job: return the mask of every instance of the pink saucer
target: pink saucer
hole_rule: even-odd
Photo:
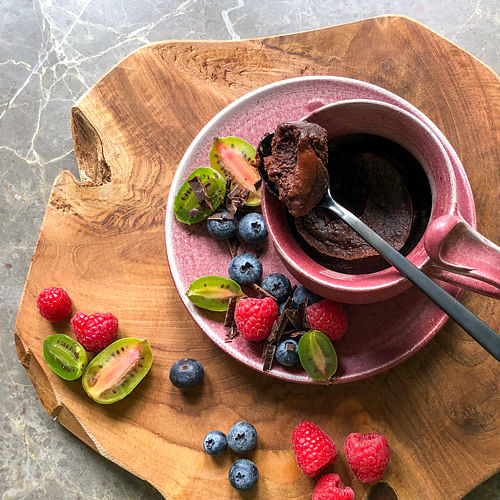
[[[224,315],[199,309],[186,298],[185,293],[191,282],[198,277],[212,274],[226,276],[230,257],[225,242],[218,242],[208,237],[204,224],[192,228],[176,222],[173,210],[174,197],[187,176],[196,168],[208,165],[208,154],[213,138],[231,135],[241,137],[256,146],[262,137],[282,122],[298,120],[320,106],[345,99],[372,99],[390,103],[409,111],[427,124],[438,136],[450,157],[457,178],[460,213],[472,226],[476,226],[475,209],[471,190],[464,170],[454,150],[435,124],[413,106],[398,96],[379,87],[360,81],[338,77],[302,77],[282,81],[260,88],[240,98],[216,115],[201,131],[189,147],[182,159],[173,180],[168,198],[165,229],[167,253],[173,279],[184,305],[202,330],[221,348],[243,364],[262,372],[261,346],[246,341],[237,335],[230,344],[225,342],[226,330],[223,325]],[[426,344],[445,323],[448,317],[418,290],[413,287],[400,295],[384,302],[361,305],[346,305],[350,326],[344,338],[334,343],[339,359],[339,368],[332,382],[342,383],[366,378],[386,370],[408,358]],[[293,382],[314,383],[300,367],[289,369],[274,363],[269,375]],[[272,272],[280,272],[289,275],[272,244],[268,242],[262,258],[264,276]],[[460,289],[448,285],[442,286],[456,297]]]

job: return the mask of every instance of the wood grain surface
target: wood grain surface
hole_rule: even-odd
[[[479,231],[494,241],[499,241],[500,87],[498,77],[472,56],[411,19],[388,16],[306,33],[235,42],[171,41],[149,45],[130,55],[99,81],[73,108],[72,126],[81,181],[64,171],[55,180],[17,318],[16,337],[19,358],[29,373],[45,409],[96,451],[152,484],[168,499],[256,498],[254,499],[310,499],[315,481],[304,476],[297,467],[291,447],[290,433],[299,420],[312,419],[330,434],[341,451],[348,432],[381,432],[387,436],[392,449],[391,462],[384,479],[401,499],[457,499],[500,468],[499,368],[495,361],[454,324],[448,323],[433,341],[411,359],[383,374],[361,382],[331,387],[306,386],[283,383],[243,367],[217,348],[197,327],[183,307],[172,282],[166,258],[164,234],[165,205],[173,174],[186,148],[205,123],[232,100],[261,85],[297,75],[337,75],[365,80],[397,93],[421,109],[444,131],[462,160],[469,177],[476,201]],[[86,397],[79,382],[67,383],[47,369],[41,354],[42,338],[55,331],[70,333],[69,322],[53,326],[39,316],[35,304],[38,293],[51,284],[65,287],[74,301],[74,310],[86,312],[111,311],[120,319],[119,335],[149,338],[155,355],[152,370],[131,396],[111,406],[99,406]],[[258,449],[251,455],[262,475],[256,488],[241,495],[230,487],[226,474],[235,456],[229,453],[215,459],[202,452],[202,439],[209,429],[227,430],[238,420],[252,421],[259,433]],[[187,354],[200,360],[207,370],[204,386],[184,395],[167,381],[170,364]],[[500,324],[499,305],[490,299],[467,293],[462,302],[498,331]],[[355,490],[358,499],[368,498],[370,488],[354,480],[341,452],[333,469]]]

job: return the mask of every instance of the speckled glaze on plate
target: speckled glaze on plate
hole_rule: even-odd
[[[196,168],[208,165],[208,154],[213,138],[231,135],[241,137],[256,147],[262,137],[282,122],[298,120],[320,106],[346,99],[373,99],[393,104],[412,113],[427,124],[438,136],[450,157],[460,189],[458,204],[462,215],[472,226],[476,226],[475,211],[472,194],[465,172],[455,152],[445,137],[433,123],[413,106],[398,96],[379,87],[363,82],[345,77],[302,77],[282,81],[262,87],[238,99],[215,116],[201,131],[184,154],[173,180],[168,198],[165,229],[167,254],[173,279],[183,303],[198,325],[218,346],[243,364],[262,372],[261,345],[249,342],[238,336],[229,343],[224,342],[226,331],[223,325],[224,314],[200,310],[186,298],[185,292],[193,280],[204,275],[226,275],[230,257],[225,242],[217,242],[209,237],[203,224],[191,227],[178,223],[173,212],[173,203],[175,195],[187,176]],[[360,305],[346,305],[350,327],[344,338],[334,343],[339,359],[339,369],[331,382],[342,383],[366,378],[386,370],[408,358],[428,342],[446,322],[447,316],[418,290],[413,287],[404,293],[384,302]],[[302,383],[314,383],[300,367],[289,369],[274,363],[273,369],[266,374],[285,380]],[[268,240],[262,259],[264,276],[272,272],[280,272],[289,275],[272,244]],[[459,289],[448,285],[442,286],[455,296],[459,296]]]

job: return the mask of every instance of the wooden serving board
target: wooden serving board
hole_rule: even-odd
[[[318,74],[346,76],[371,82],[403,96],[434,120],[455,147],[467,170],[476,200],[479,231],[498,242],[500,138],[500,82],[495,74],[472,56],[416,22],[404,17],[388,16],[305,33],[236,42],[204,41],[168,41],[147,46],[130,55],[99,81],[73,108],[72,127],[81,181],[64,171],[55,180],[18,314],[15,335],[19,358],[27,370],[46,410],[93,449],[155,486],[168,499],[256,498],[261,499],[310,499],[314,483],[297,468],[291,446],[290,433],[299,420],[312,419],[330,434],[341,450],[348,432],[380,432],[387,435],[393,454],[384,479],[401,499],[457,499],[499,469],[500,457],[499,369],[495,361],[454,324],[448,323],[433,341],[412,358],[380,376],[341,386],[323,387],[283,383],[240,365],[221,351],[199,330],[182,306],[170,276],[165,250],[164,229],[165,206],[171,180],[180,158],[201,127],[230,101],[259,86],[288,77]],[[120,320],[119,335],[149,338],[155,356],[152,370],[133,395],[114,405],[99,406],[86,397],[79,382],[68,383],[58,378],[46,367],[41,354],[42,339],[55,331],[70,332],[69,323],[53,326],[39,316],[34,302],[43,287],[56,285],[68,289],[76,311],[112,311]],[[252,421],[259,433],[258,449],[251,455],[262,475],[257,488],[241,496],[229,486],[226,474],[235,456],[229,453],[215,460],[202,452],[202,440],[207,430],[227,430],[238,420]],[[168,382],[168,371],[174,361],[187,355],[200,359],[206,370],[205,384],[185,396]],[[463,303],[496,329],[500,326],[499,305],[492,300],[467,293]],[[368,498],[370,488],[354,480],[341,452],[333,469],[354,488],[358,499]]]

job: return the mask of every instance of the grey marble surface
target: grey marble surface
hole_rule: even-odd
[[[0,0],[0,372],[2,376],[0,388],[0,489],[1,499],[161,499],[154,489],[93,452],[45,413],[24,370],[17,361],[13,339],[15,316],[52,183],[57,173],[64,169],[77,173],[70,128],[70,108],[79,97],[119,60],[135,49],[147,43],[167,39],[235,39],[292,32],[338,24],[386,13],[398,13],[413,17],[462,46],[499,73],[500,67],[500,5],[498,0],[334,0],[187,0],[183,2],[168,0]],[[467,495],[467,500],[500,499],[500,474]]]

